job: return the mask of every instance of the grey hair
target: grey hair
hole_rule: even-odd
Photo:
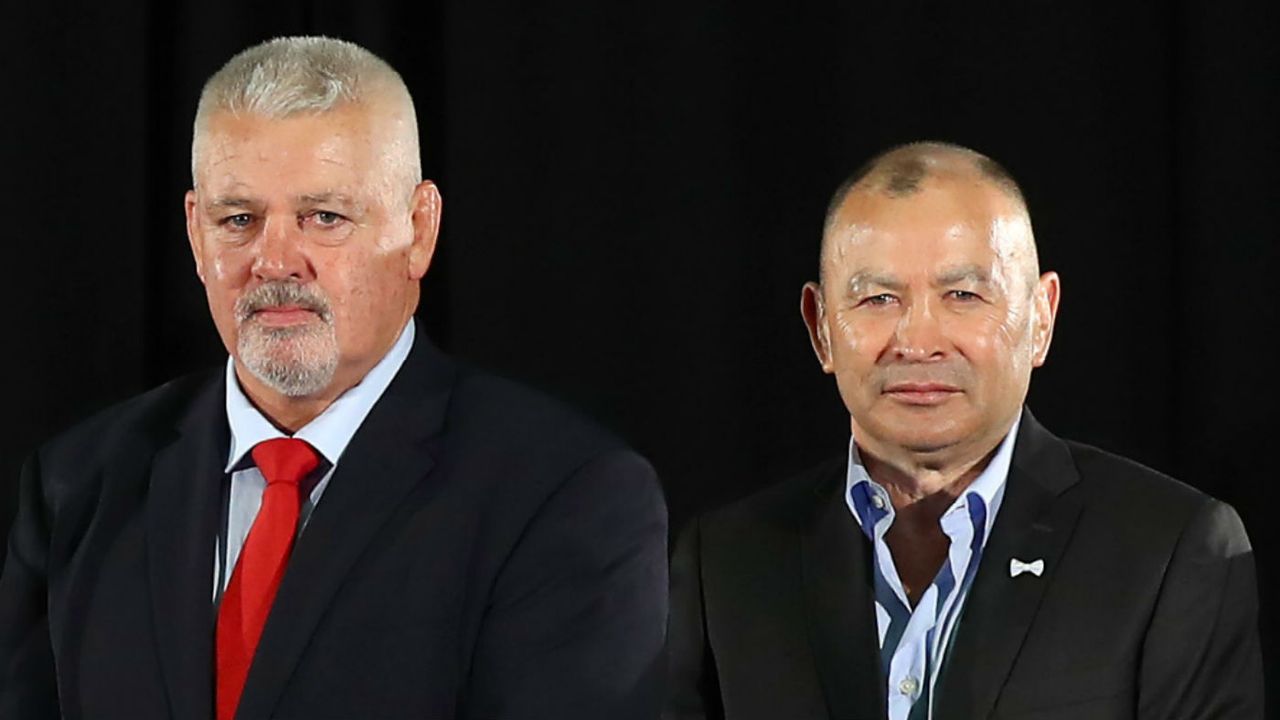
[[[411,96],[401,77],[388,63],[364,48],[348,41],[316,36],[275,38],[242,51],[233,57],[205,83],[198,102],[193,131],[192,156],[192,173],[194,185],[201,138],[210,117],[217,113],[250,114],[271,118],[284,118],[296,115],[325,113],[345,104],[368,103],[376,97],[390,97],[407,116],[407,129],[402,159],[409,163],[414,185],[421,179],[416,117]]]

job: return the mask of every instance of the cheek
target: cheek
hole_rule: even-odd
[[[240,253],[228,251],[205,255],[203,269],[204,275],[203,280],[207,295],[214,310],[230,311],[250,275],[250,262]]]
[[[413,240],[413,228],[411,222],[407,216],[389,223],[378,236],[375,242],[375,254],[385,256],[405,253]]]
[[[1011,378],[1019,376],[1025,368],[1029,368],[1032,357],[1030,318],[1026,308],[1014,308],[1004,312],[994,312],[985,317],[980,328],[975,328],[969,335],[967,346],[974,358],[981,358],[984,365],[999,369],[998,377]]]
[[[228,279],[234,274],[237,266],[224,257],[219,255],[214,257],[211,263],[206,263],[206,280],[221,285],[227,283]]]
[[[1033,315],[1031,304],[1027,303],[1012,308],[1008,311],[1000,324],[1000,338],[1005,347],[1014,357],[1030,354],[1033,335],[1032,321]]]
[[[330,298],[335,314],[346,318],[349,326],[347,332],[357,334],[371,329],[371,321],[387,311],[388,303],[399,286],[391,280],[384,268],[385,260],[380,256],[343,257],[327,258],[317,269],[321,284]]]
[[[249,275],[253,258],[245,249],[226,246],[215,246],[203,254],[203,266],[205,283],[215,284],[219,286],[240,286]]]
[[[831,349],[833,357],[838,365],[847,365],[861,362],[866,363],[874,363],[892,335],[894,324],[890,318],[869,316],[865,314],[859,316],[852,312],[837,312],[831,320]]]

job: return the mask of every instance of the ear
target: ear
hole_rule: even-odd
[[[802,287],[801,311],[804,322],[808,331],[812,347],[824,372],[830,375],[833,371],[830,347],[829,330],[826,317],[821,285],[810,280]]]
[[[434,254],[439,232],[442,210],[442,200],[436,184],[429,180],[424,180],[415,187],[410,203],[411,207],[411,220],[413,228],[413,240],[409,252],[409,272],[411,280],[419,280],[426,274]]]
[[[1034,299],[1036,313],[1033,328],[1033,367],[1040,367],[1045,363],[1051,342],[1060,298],[1060,278],[1056,272],[1046,272],[1039,278]]]
[[[202,230],[197,216],[198,208],[196,192],[193,188],[185,193],[184,204],[187,236],[196,266],[196,272],[202,283],[206,282],[203,268],[203,256],[202,252],[203,242]]]

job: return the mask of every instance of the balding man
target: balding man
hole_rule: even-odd
[[[104,412],[44,445],[27,464],[21,480],[21,504],[0,583],[0,719],[65,718],[135,719],[649,718],[658,714],[667,599],[664,504],[651,466],[617,440],[548,398],[454,363],[433,347],[412,319],[440,226],[441,201],[435,185],[421,179],[414,107],[403,82],[387,64],[356,45],[324,38],[287,38],[241,52],[207,82],[196,112],[192,157],[194,187],[186,196],[187,227],[196,268],[229,358],[220,370],[177,380]]]
[[[1262,683],[1254,570],[1249,542],[1232,508],[1141,465],[1049,434],[1023,406],[1032,369],[1046,361],[1060,296],[1059,276],[1039,271],[1028,213],[1017,185],[999,165],[967,148],[923,142],[895,149],[874,159],[842,185],[829,204],[819,280],[802,288],[802,313],[820,366],[833,376],[850,416],[851,438],[847,454],[783,484],[697,519],[682,535],[672,564],[671,689],[666,718],[968,720],[993,718],[1190,720],[1262,718]]]

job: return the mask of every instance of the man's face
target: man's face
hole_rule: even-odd
[[[385,353],[417,305],[419,281],[429,264],[439,217],[439,197],[430,182],[413,187],[396,159],[395,118],[378,106],[346,105],[324,113],[279,119],[223,113],[210,116],[201,140],[196,189],[186,195],[187,227],[195,259],[219,335],[240,366],[269,389],[288,397],[315,396],[353,386]]]
[[[909,454],[943,457],[989,450],[1009,428],[1024,401],[1032,367],[1042,364],[1048,349],[1057,302],[1058,280],[1053,272],[1035,279],[1030,228],[1015,203],[995,188],[969,178],[948,181],[929,177],[915,194],[894,198],[878,192],[855,192],[846,199],[831,230],[822,286],[806,285],[804,310],[816,351],[826,373],[834,373],[860,446],[887,457]]]

